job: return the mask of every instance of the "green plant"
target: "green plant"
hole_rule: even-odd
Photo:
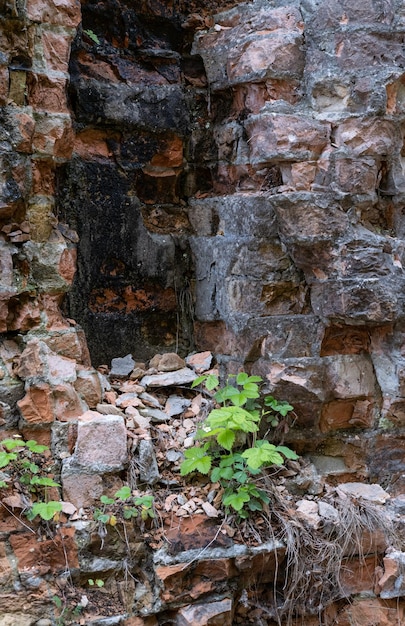
[[[101,579],[91,579],[91,577],[88,581],[89,586],[96,586],[100,588],[102,588],[104,585],[105,584],[103,580]]]
[[[98,45],[100,44],[100,41],[98,37],[93,31],[89,29],[82,30],[92,41]]]
[[[244,371],[230,378],[225,386],[220,388],[218,379],[215,375],[200,376],[193,382],[192,388],[204,383],[207,390],[211,392],[217,389],[213,395],[217,405],[209,414],[197,432],[198,446],[185,450],[180,472],[183,477],[196,471],[204,475],[210,474],[211,481],[220,483],[223,489],[222,502],[226,511],[233,509],[241,519],[247,518],[251,512],[262,510],[270,501],[267,493],[256,485],[257,477],[266,467],[283,464],[285,459],[298,459],[297,454],[286,446],[273,444],[265,439],[256,439],[263,418],[274,427],[279,423],[279,415],[285,417],[293,408],[289,403],[276,401],[272,396],[262,396],[259,385],[263,380],[258,376],[250,376]],[[233,378],[235,384],[229,384]]]
[[[105,495],[100,496],[100,501],[103,506],[95,509],[93,514],[94,520],[104,524],[115,526],[120,517],[126,520],[139,517],[144,522],[150,518],[154,518],[153,501],[153,496],[144,494],[133,495],[129,486],[124,486],[116,492],[112,498]]]
[[[63,602],[61,598],[57,595],[55,595],[51,598],[54,604],[59,613],[59,614],[56,618],[56,626],[66,626],[72,624],[77,624],[77,619],[80,615],[84,607],[79,603],[72,607],[68,606],[66,602]]]
[[[43,520],[48,521],[54,518],[62,509],[62,502],[49,499],[49,487],[60,487],[59,483],[55,482],[52,477],[40,475],[41,467],[44,463],[43,455],[49,448],[32,440],[24,441],[19,438],[9,439],[0,440],[0,469],[5,469],[10,479],[0,480],[0,489],[10,488],[12,478],[15,487],[18,491],[26,496],[26,500],[30,504],[25,511],[27,518],[31,520],[38,516]]]

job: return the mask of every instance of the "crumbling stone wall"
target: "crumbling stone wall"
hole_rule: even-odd
[[[214,188],[224,196],[190,200],[190,220],[197,233],[190,239],[196,266],[196,311],[198,344],[222,353],[225,367],[247,367],[266,378],[276,397],[287,397],[297,410],[298,424],[306,434],[296,448],[312,453],[314,460],[339,473],[359,473],[388,483],[399,492],[403,490],[403,274],[402,268],[404,179],[403,166],[403,8],[401,3],[281,3],[254,2],[229,10],[215,17],[215,24],[209,31],[197,33],[193,49],[204,61],[212,103],[231,97],[225,115],[213,116],[213,133],[219,154]]]
[[[332,1],[176,2],[103,3],[26,0],[0,3],[0,328],[0,417],[3,436],[17,432],[48,444],[63,441],[63,455],[73,453],[77,435],[77,419],[103,397],[103,381],[92,367],[127,353],[146,359],[160,350],[212,349],[224,373],[241,368],[260,374],[276,397],[289,400],[295,407],[298,422],[285,438],[330,483],[363,479],[380,482],[393,495],[404,493],[404,222],[405,11],[401,0]],[[5,584],[12,586],[33,563],[25,558],[27,536],[7,519],[1,528],[7,538],[0,549]],[[176,561],[160,571],[164,587],[175,589],[185,568]],[[372,599],[370,611],[381,611],[380,622],[398,620],[394,601]],[[76,544],[68,530],[54,571],[65,567],[63,551],[68,544],[73,569],[78,566]],[[199,610],[185,607],[177,623],[190,623]],[[362,603],[355,604],[356,620],[366,619]],[[228,576],[229,561],[225,560],[219,576],[222,583]],[[17,619],[24,620],[24,602],[19,599]],[[79,470],[74,467],[65,480],[77,481]]]

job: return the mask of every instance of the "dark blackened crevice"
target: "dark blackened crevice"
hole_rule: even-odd
[[[190,54],[195,28],[207,27],[208,12],[230,5],[222,2],[177,2],[175,7],[144,0],[134,5],[115,0],[107,3],[85,1],[82,6],[83,23],[72,46],[69,94],[76,132],[78,149],[72,162],[58,171],[57,208],[59,220],[78,233],[78,266],[72,289],[65,301],[66,314],[84,327],[94,365],[108,362],[114,357],[131,353],[138,358],[147,359],[157,352],[175,350],[184,355],[193,348],[194,298],[194,269],[187,239],[191,231],[188,215],[188,197],[213,193],[219,152],[213,138],[212,121],[225,115],[233,94],[215,99],[210,119],[204,65],[200,56]],[[193,29],[189,18],[194,9],[200,11],[201,19]],[[105,147],[97,152],[96,145]]]

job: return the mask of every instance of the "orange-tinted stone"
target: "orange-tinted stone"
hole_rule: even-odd
[[[36,111],[46,111],[54,113],[68,113],[66,97],[66,83],[65,79],[56,78],[40,74],[36,74],[31,76],[27,82],[28,86],[28,103]]]
[[[109,140],[115,142],[119,142],[119,134],[116,132],[94,129],[86,129],[76,135],[74,145],[74,153],[84,159],[90,160],[94,158],[109,158],[113,155],[108,144]]]
[[[166,168],[174,168],[181,167],[183,163],[183,140],[179,137],[173,137],[172,139],[168,139],[162,149],[157,154],[153,156],[150,162],[151,166]]]
[[[32,188],[33,194],[44,195],[53,195],[55,191],[55,165],[53,160],[43,159],[32,159]]]
[[[35,124],[33,117],[30,114],[26,113],[22,110],[21,112],[15,113],[14,118],[18,125],[19,136],[18,140],[15,145],[15,149],[20,152],[24,152],[29,153],[32,151],[32,141],[34,132]]]
[[[84,407],[80,398],[73,386],[68,384],[58,384],[52,388],[52,399],[54,418],[64,422],[78,417],[83,414]]]
[[[12,548],[17,559],[17,565],[19,572],[30,572],[37,575],[43,575],[51,572],[56,573],[64,571],[68,568],[73,568],[78,567],[77,545],[74,540],[75,528],[61,527],[53,539],[38,541],[36,534],[24,533],[10,536],[10,541]]]
[[[46,314],[47,324],[47,330],[52,331],[66,329],[70,329],[69,323],[66,320],[62,315],[60,308],[63,298],[63,294],[52,295],[46,293],[41,295],[39,301],[41,309]],[[60,353],[64,356],[71,356],[60,351],[59,346],[56,350],[49,344],[48,337],[44,340],[55,353]],[[70,358],[77,358],[74,356]]]
[[[68,73],[68,67],[69,57],[70,51],[71,35],[64,32],[62,33],[44,29],[41,34],[41,41],[44,55],[43,56],[48,71],[55,71],[63,73]]]
[[[351,428],[367,428],[372,427],[374,419],[374,408],[375,404],[373,399],[366,399],[364,400],[338,400],[327,403],[323,406],[319,426],[320,430],[325,433],[336,430]]]
[[[76,268],[77,254],[76,248],[66,248],[62,253],[59,262],[58,270],[63,279],[70,284],[72,283],[76,272]]]
[[[38,385],[30,387],[23,398],[17,402],[17,405],[23,418],[26,422],[39,424],[44,423],[49,423],[54,421],[54,416],[52,404],[52,392],[49,384],[43,383],[38,384]]]
[[[340,572],[340,581],[344,591],[348,596],[363,593],[367,593],[372,594],[374,590],[376,567],[379,565],[380,561],[377,555],[373,555],[365,557],[347,559],[342,562],[342,566]]]

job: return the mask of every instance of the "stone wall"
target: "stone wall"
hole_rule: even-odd
[[[213,27],[196,35],[192,51],[202,56],[209,86],[213,135],[218,156],[214,182],[214,196],[190,199],[189,218],[196,232],[190,239],[196,270],[196,331],[198,346],[219,352],[226,368],[246,367],[268,379],[270,388],[278,398],[287,398],[295,407],[302,432],[293,444],[323,465],[327,456],[333,471],[377,478],[401,493],[404,487],[404,421],[402,388],[403,356],[403,210],[405,183],[403,168],[403,55],[404,17],[402,4],[369,2],[358,5],[345,2],[252,3],[216,15]]]
[[[263,376],[271,393],[294,404],[297,422],[284,438],[308,460],[323,485],[363,480],[380,483],[394,497],[405,493],[405,400],[404,233],[405,11],[401,0],[310,0],[234,2],[202,1],[118,3],[30,0],[25,3],[0,0],[0,359],[0,438],[17,433],[51,445],[59,468],[64,460],[65,500],[78,481],[100,491],[128,464],[122,444],[113,468],[77,462],[77,420],[101,402],[107,382],[93,368],[128,353],[147,361],[155,352],[212,350],[223,373],[244,369]],[[144,595],[132,611],[165,615],[142,619],[143,623],[196,624],[207,596],[213,612],[205,618],[230,625],[233,613],[230,597],[240,597],[248,570],[273,568],[274,548],[263,557],[252,553],[203,559],[197,569],[185,567],[181,556],[151,565],[154,551],[141,549],[142,539],[136,535],[129,540],[141,554],[136,577],[146,567],[154,583],[143,579]],[[62,572],[66,545],[77,577],[90,575],[83,552],[95,559],[100,547],[83,525],[77,543],[71,526],[61,531],[55,562],[36,569],[28,556],[39,548],[2,508],[0,561],[5,588],[3,605],[19,590],[12,617],[22,625],[36,623],[51,587],[40,578]],[[358,600],[330,617],[330,624],[365,623],[378,613],[378,625],[398,623],[397,594],[370,598],[368,607]],[[119,445],[126,438],[121,418],[107,420]],[[372,574],[363,586],[350,588],[350,594],[373,594]],[[205,586],[214,561],[220,594]],[[112,622],[138,626],[142,618],[125,615]],[[195,580],[180,602],[174,597],[179,584],[185,587]],[[43,556],[56,543],[43,538]],[[24,618],[26,593],[33,611]],[[400,575],[403,557],[397,557],[396,581]],[[112,539],[107,558],[117,549]],[[76,548],[82,544],[80,568]],[[86,417],[78,425],[86,433]]]

